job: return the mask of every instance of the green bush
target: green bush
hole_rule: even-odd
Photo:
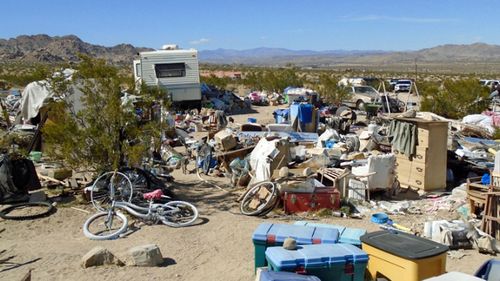
[[[339,87],[338,82],[339,80],[335,78],[328,74],[321,74],[319,77],[319,93],[321,97],[325,102],[336,105],[340,105],[343,100],[348,100],[352,94],[344,87]]]
[[[51,78],[51,86],[56,96],[62,96],[71,92],[71,86],[75,85],[83,93],[82,98],[83,109],[77,113],[71,112],[70,106],[64,98],[49,105],[49,119],[43,128],[43,132],[46,146],[45,150],[49,156],[64,160],[66,164],[74,168],[83,167],[100,171],[116,169],[127,160],[129,165],[139,164],[151,147],[158,148],[160,140],[161,124],[152,122],[145,125],[138,121],[132,103],[122,104],[121,93],[124,84],[132,85],[130,78],[124,79],[118,75],[118,69],[109,65],[104,61],[83,56],[72,81],[67,81],[59,77]],[[154,101],[160,101],[163,106],[167,105],[165,92],[159,88],[143,88],[144,106],[149,108]],[[129,144],[131,140],[138,144],[133,145]]]
[[[441,85],[429,82],[419,84],[419,92],[422,96],[422,110],[433,112],[444,117],[455,119],[459,119],[467,115],[472,114],[479,113],[486,109],[487,109],[488,103],[487,99],[489,94],[487,89],[478,83],[477,79],[469,78],[455,81],[450,79],[445,79]]]

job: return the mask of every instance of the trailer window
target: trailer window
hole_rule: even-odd
[[[139,63],[138,62],[135,66],[135,69],[136,77],[140,77],[140,68],[141,64]]]
[[[186,70],[185,63],[169,63],[167,64],[155,64],[155,70],[157,79],[158,78],[182,77],[186,76]]]

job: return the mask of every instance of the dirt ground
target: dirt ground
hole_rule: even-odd
[[[32,280],[200,280],[204,281],[217,280],[254,280],[253,267],[253,246],[251,238],[254,229],[263,222],[291,223],[300,217],[272,215],[268,218],[247,217],[239,214],[238,205],[235,201],[241,192],[230,187],[228,179],[222,178],[205,177],[221,185],[225,190],[220,190],[199,180],[195,174],[185,175],[175,170],[174,192],[180,197],[193,203],[200,209],[200,219],[196,225],[183,228],[172,228],[162,225],[140,225],[139,229],[125,237],[108,241],[90,241],[83,235],[82,224],[91,215],[68,207],[59,207],[56,213],[46,218],[29,221],[12,221],[0,220],[0,280],[19,280],[32,268]],[[135,246],[152,243],[159,246],[165,261],[165,266],[152,268],[106,266],[84,269],[80,265],[81,257],[94,246],[102,246],[107,248],[119,257],[125,257],[126,251]],[[483,262],[492,257],[480,254],[475,250],[468,250],[462,259],[447,259],[447,270],[473,273]],[[353,227],[364,228],[370,231],[378,230],[378,226],[370,222],[368,218],[360,220],[337,218],[318,218],[310,217],[310,219]],[[272,119],[271,112],[277,107],[256,107],[254,113],[233,116],[237,122],[243,122],[249,117],[256,117],[259,122],[266,123]],[[403,222],[417,218],[410,216],[399,216],[397,220]],[[72,205],[79,208],[94,212],[90,205]],[[9,261],[20,266],[10,269],[11,264],[1,261],[9,257]]]

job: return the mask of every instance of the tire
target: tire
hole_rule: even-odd
[[[86,220],[83,226],[83,231],[85,236],[90,239],[95,240],[106,240],[118,238],[120,234],[126,232],[128,225],[128,219],[123,213],[119,212],[110,211],[112,220],[111,223],[118,220],[120,221],[117,225],[117,227],[112,227],[115,225],[112,225],[110,230],[99,224],[107,223],[107,218],[110,213],[108,212],[100,212],[93,215]],[[97,230],[102,229],[102,231],[94,231],[94,227]],[[105,220],[101,222],[102,218]]]
[[[52,204],[48,202],[29,202],[23,203],[15,204],[6,208],[5,208],[0,211],[0,217],[4,219],[15,220],[28,220],[35,219],[47,216],[51,214],[56,210]],[[27,207],[43,207],[44,209],[43,211],[36,214],[20,215],[9,215],[9,213],[16,209],[25,208]]]
[[[356,103],[356,109],[361,111],[365,111],[365,104],[362,100],[358,100]]]
[[[117,177],[116,179],[117,187],[114,194],[110,194],[110,190],[111,180],[115,172],[107,172],[98,177],[94,182],[90,188],[90,200],[94,207],[98,210],[102,212],[106,211],[108,205],[112,200],[112,196],[114,200],[121,201],[131,202],[133,195],[133,189],[132,184],[129,178],[124,174],[120,172],[116,172]]]
[[[143,190],[150,190],[151,182],[147,174],[144,170],[137,168],[124,167],[119,169],[119,173],[120,172],[127,176],[130,180],[134,191]]]
[[[197,219],[199,215],[198,211],[196,207],[190,203],[182,201],[172,201],[157,207],[157,211],[163,224],[174,227],[181,227],[190,225],[194,223]]]
[[[273,205],[275,199],[274,197],[278,195],[278,190],[277,186],[272,182],[268,181],[264,181],[256,184],[245,193],[241,201],[240,206],[240,210],[242,214],[250,216],[255,216],[270,212],[269,208]],[[267,184],[271,187],[266,189],[271,192],[271,195],[267,201],[262,199],[258,198],[261,204],[256,208],[252,208],[248,205],[256,198],[256,195],[259,191],[262,186]]]

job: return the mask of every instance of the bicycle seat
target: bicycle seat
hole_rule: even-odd
[[[151,192],[145,193],[143,194],[143,198],[146,200],[151,200],[158,199],[162,198],[163,194],[162,190],[160,189],[158,189]]]

